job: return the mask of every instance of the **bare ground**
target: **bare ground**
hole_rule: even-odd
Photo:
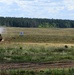
[[[35,70],[39,70],[49,68],[70,68],[74,67],[74,62],[68,62],[64,63],[60,62],[57,62],[53,63],[8,63],[0,64],[0,70],[4,70],[15,69],[24,69],[29,70],[27,69],[31,70],[34,69]]]

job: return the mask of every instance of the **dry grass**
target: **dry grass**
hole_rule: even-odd
[[[19,32],[23,31],[24,33],[24,35],[53,35],[66,36],[74,36],[73,33],[74,35],[74,28],[17,28],[11,27],[7,27],[5,33],[4,31],[5,34],[18,35],[19,33]]]
[[[70,44],[68,43],[73,44],[74,42],[74,34],[73,36],[74,32],[74,29],[72,28],[21,28],[17,27],[19,28],[14,27],[16,28],[12,27],[6,27],[5,30],[2,35],[5,40],[6,38],[6,41],[17,42],[23,42],[28,43],[26,42],[31,43],[65,43],[68,44],[66,43]],[[19,37],[20,32],[24,32],[24,37]]]

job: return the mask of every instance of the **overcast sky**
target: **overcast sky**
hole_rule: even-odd
[[[24,17],[33,18],[47,18],[52,19],[50,18],[57,19],[69,19],[74,20],[74,0],[0,0],[0,16],[7,17],[22,17],[26,18]]]

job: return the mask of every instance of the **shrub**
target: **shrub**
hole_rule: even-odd
[[[20,47],[21,50],[24,48]]]
[[[66,45],[63,47],[68,48],[68,46]]]

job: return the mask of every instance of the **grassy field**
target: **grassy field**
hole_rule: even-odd
[[[1,42],[0,47],[0,52],[1,54],[0,55],[2,56],[1,60],[2,58],[1,62],[15,62],[13,61],[18,62],[44,62],[59,61],[63,60],[61,61],[68,60],[74,60],[74,55],[73,57],[74,51],[74,29],[69,28],[67,29],[61,28],[63,29],[57,28],[14,28],[9,27],[5,28],[5,29],[2,35],[4,39],[4,40],[5,41]],[[24,35],[20,35],[21,30],[23,33],[24,31]]]
[[[74,75],[74,46],[74,29],[72,28],[60,28],[62,29],[58,28],[18,28],[9,27],[5,28],[2,34],[4,41],[0,42],[0,69],[2,69],[1,67],[2,63],[4,66],[5,64],[7,69],[7,66],[8,68],[7,64],[11,63],[15,65],[15,62],[19,67],[19,63],[25,63],[30,63],[27,67],[29,68],[29,66],[35,64],[31,64],[31,63],[35,63],[37,63],[37,68],[36,65],[34,67],[36,69],[30,70],[25,70],[25,69],[23,70],[19,68],[21,70],[14,70],[14,67],[12,65],[13,69],[13,70],[6,70],[8,71],[4,70],[5,71],[0,70],[0,74],[3,75],[50,75],[48,74],[53,75]],[[66,64],[64,65],[63,66],[67,65],[66,67],[63,67],[65,68],[58,70],[60,69],[54,69],[52,70],[48,68],[52,63],[53,67],[52,65],[53,69],[55,65],[60,68],[62,64],[62,63]],[[48,70],[40,70],[42,66],[40,68],[40,64],[42,65],[41,63],[45,63],[47,64],[43,64],[43,66],[47,67]],[[20,32],[24,32],[24,36],[20,35]],[[71,67],[72,67],[71,69],[68,65],[70,64],[72,64]],[[57,64],[55,63],[58,62]],[[37,69],[39,70],[34,70]],[[61,64],[60,66],[59,64],[60,64]],[[24,64],[23,66],[25,66]],[[31,68],[32,68],[31,66],[30,69]],[[4,68],[5,66],[4,67],[3,65]]]
[[[47,69],[38,71],[30,70],[14,70],[4,71],[0,71],[0,74],[3,75],[74,75],[74,68],[70,68],[68,69]]]
[[[66,29],[62,28],[5,28],[5,30],[2,35],[3,35],[3,36],[5,40],[5,41],[14,42],[23,42],[27,43],[25,42],[32,43],[72,43],[70,44],[74,43],[74,34],[73,36],[74,32],[74,29],[70,28]],[[20,37],[20,32],[24,32],[23,38],[21,35]]]
[[[31,62],[35,62],[36,64],[36,62],[40,63],[44,62],[48,63],[46,62],[50,63],[51,61],[51,63],[57,61],[67,62],[68,61],[73,61],[74,59],[74,46],[68,46],[66,45],[58,47],[52,46],[47,46],[39,45],[35,44],[37,45],[30,44],[32,45],[26,44],[22,45],[18,44],[14,44],[12,45],[13,44],[10,45],[6,46],[8,45],[4,46],[0,46],[0,61],[1,63],[8,62],[18,62],[16,63],[21,62],[29,62],[27,63]]]

